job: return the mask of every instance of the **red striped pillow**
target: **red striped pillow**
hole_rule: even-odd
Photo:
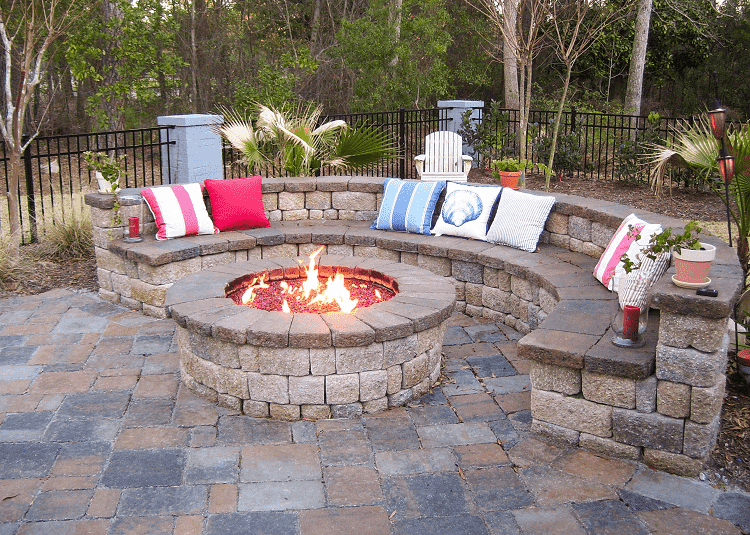
[[[218,232],[207,212],[203,198],[202,190],[203,186],[199,182],[165,187],[145,188],[141,190],[141,194],[145,200],[154,216],[158,229],[156,235],[156,240],[163,240],[172,238],[202,234],[213,234]]]

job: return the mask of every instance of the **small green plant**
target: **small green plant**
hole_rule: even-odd
[[[124,166],[125,156],[124,154],[119,157],[102,152],[85,151],[83,155],[86,162],[88,170],[92,170],[100,172],[105,180],[110,184],[110,191],[114,194],[119,186],[119,182],[120,176],[124,174]]]
[[[73,219],[65,222],[55,221],[46,233],[38,248],[37,252],[40,256],[51,260],[56,259],[61,260],[87,258],[93,257],[94,247],[92,226],[91,221],[85,218],[74,217]]]
[[[497,160],[493,160],[491,163],[491,167],[496,178],[500,178],[498,172],[517,172],[535,168],[542,172],[553,173],[552,169],[541,163],[535,163],[526,159],[520,159],[512,157],[508,157]]]
[[[696,250],[701,249],[698,235],[702,232],[702,228],[698,226],[696,221],[691,220],[686,225],[682,233],[673,232],[672,228],[670,227],[651,237],[647,248],[638,253],[640,258],[632,259],[626,254],[622,255],[621,260],[624,264],[623,266],[627,274],[639,268],[644,258],[655,260],[658,254],[673,250],[679,253],[684,248]],[[629,233],[632,237],[635,232],[635,239],[640,239],[640,235],[631,224]]]
[[[119,177],[124,174],[124,166],[125,156],[124,154],[119,157],[102,152],[85,151],[83,155],[89,170],[98,171],[110,185],[110,191],[114,196],[114,201],[113,212],[114,210],[113,223],[118,227],[121,222],[119,200],[116,195],[119,185]]]

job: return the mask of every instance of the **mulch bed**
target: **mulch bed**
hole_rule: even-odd
[[[568,194],[613,201],[649,211],[689,220],[726,222],[726,208],[714,194],[675,189],[656,198],[647,185],[604,180],[583,176],[578,177],[564,177],[561,182],[554,177],[551,183],[550,192]],[[750,388],[737,371],[734,356],[730,355],[721,430],[704,476],[707,480],[718,486],[724,486],[750,491]],[[12,288],[0,288],[0,298],[21,295],[37,294],[56,288],[68,288],[92,291],[97,291],[96,264],[92,258],[54,263],[39,263],[35,272],[28,280]],[[486,171],[474,169],[468,178],[472,182],[498,184]],[[531,175],[527,177],[526,188],[544,190],[544,177]]]

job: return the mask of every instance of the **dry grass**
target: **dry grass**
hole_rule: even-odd
[[[93,232],[91,221],[85,217],[79,216],[63,222],[55,221],[48,229],[37,250],[37,254],[47,259],[58,260],[92,258],[94,253]]]
[[[4,286],[14,286],[25,280],[34,272],[37,267],[37,257],[22,248],[21,252],[16,256],[13,252],[8,239],[0,237],[0,284]]]

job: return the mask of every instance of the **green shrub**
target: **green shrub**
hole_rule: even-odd
[[[581,131],[571,131],[567,133],[561,132],[558,136],[557,144],[553,166],[559,176],[568,175],[581,169],[584,154],[581,142]],[[542,161],[548,161],[551,149],[552,136],[542,135],[535,138],[532,143],[538,159]]]
[[[94,251],[92,223],[87,219],[77,217],[65,222],[56,221],[49,228],[38,247],[37,253],[40,257],[52,260],[76,259],[93,257]]]
[[[648,181],[648,168],[644,166],[643,156],[648,153],[649,147],[662,142],[658,132],[662,117],[657,112],[652,112],[648,115],[646,129],[637,131],[634,139],[627,137],[617,146],[615,157],[615,176],[622,181],[635,183]]]
[[[472,110],[467,110],[462,117],[462,127],[456,132],[462,136],[463,142],[473,148],[472,157],[486,167],[489,166],[490,161],[514,155],[516,135],[508,132],[509,112],[501,110],[499,102],[491,101],[490,110],[483,116],[482,121],[471,121]]]

